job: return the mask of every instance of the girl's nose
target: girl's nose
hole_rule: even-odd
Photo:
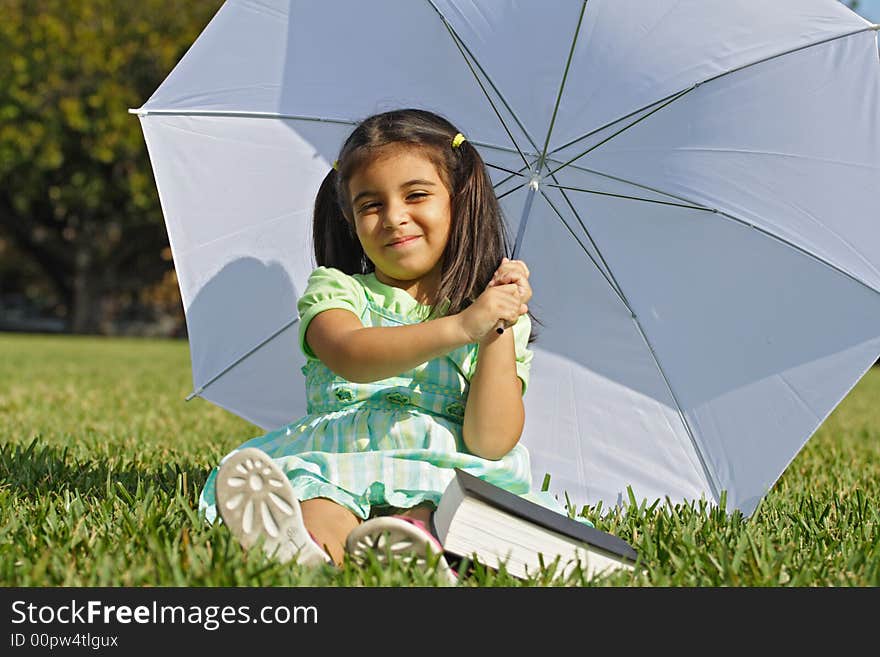
[[[408,210],[404,204],[391,202],[386,205],[386,210],[383,217],[383,226],[392,229],[400,225],[409,221]]]

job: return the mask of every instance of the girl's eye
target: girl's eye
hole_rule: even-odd
[[[359,208],[359,212],[365,212],[370,210],[381,205],[380,202],[375,201],[366,203]],[[427,192],[415,192],[407,195],[407,200],[418,200],[429,195]]]

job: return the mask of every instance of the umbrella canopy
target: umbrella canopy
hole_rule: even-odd
[[[812,434],[880,354],[880,226],[876,204],[880,180],[880,67],[875,26],[833,0],[738,0],[733,2],[604,0],[537,3],[452,0],[299,2],[292,0],[229,0],[146,104],[138,110],[159,190],[187,319],[195,390],[199,395],[269,430],[306,414],[295,304],[312,269],[311,211],[317,189],[355,123],[371,114],[400,107],[422,107],[446,116],[479,148],[489,167],[520,257],[529,264],[534,295],[530,307],[543,325],[534,352],[523,441],[530,451],[536,482],[551,473],[551,490],[580,503],[614,505],[631,485],[637,498],[718,501],[726,490],[728,508],[750,513]]]

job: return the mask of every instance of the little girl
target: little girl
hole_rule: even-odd
[[[245,548],[260,542],[278,559],[310,564],[342,562],[345,554],[363,563],[365,551],[387,540],[395,552],[435,560],[442,572],[451,576],[440,546],[429,529],[431,514],[457,467],[515,493],[532,496],[528,453],[519,441],[524,421],[523,401],[530,370],[529,270],[523,262],[506,259],[507,243],[499,204],[479,153],[449,121],[427,111],[409,109],[383,113],[364,120],[348,138],[316,197],[313,227],[317,265],[298,304],[300,346],[306,357],[307,416],[277,430],[249,441],[223,459],[207,480],[199,507],[212,522],[217,511]]]

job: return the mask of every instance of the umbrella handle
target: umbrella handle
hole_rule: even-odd
[[[514,324],[509,324],[503,320],[499,320],[495,328],[496,333],[503,334],[505,328],[510,328]]]

